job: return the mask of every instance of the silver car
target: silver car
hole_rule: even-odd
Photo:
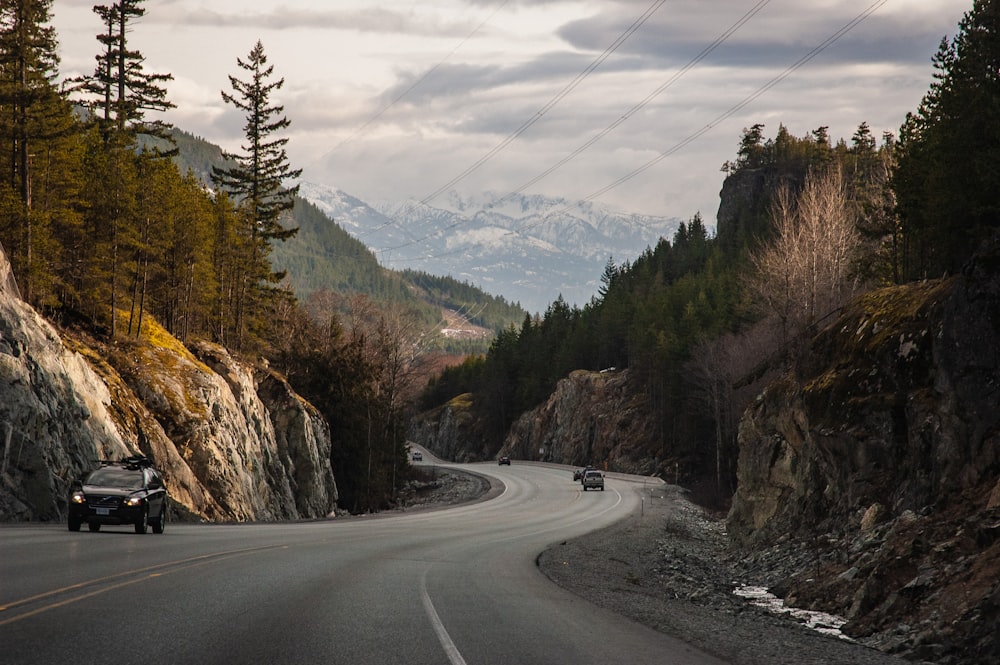
[[[581,481],[584,492],[589,489],[595,489],[599,488],[602,492],[604,489],[604,476],[599,470],[586,470]]]

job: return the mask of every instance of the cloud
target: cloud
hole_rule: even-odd
[[[495,94],[503,88],[516,95],[518,90],[538,85],[547,87],[550,96],[575,76],[592,61],[592,56],[569,52],[552,52],[540,54],[524,62],[491,64],[443,63],[430,70],[401,72],[399,81],[380,96],[382,102],[387,103],[398,98],[405,93],[405,105],[420,106],[433,99],[464,97],[480,93]]]
[[[166,25],[202,28],[247,28],[269,31],[326,31],[355,32],[373,35],[410,35],[439,38],[461,37],[467,34],[476,26],[464,20],[452,20],[433,13],[397,11],[379,7],[365,7],[357,9],[307,9],[279,6],[267,11],[247,11],[243,8],[234,8],[231,12],[201,7],[191,8],[177,2],[171,10],[149,15],[149,21]]]
[[[789,12],[787,4],[774,2],[765,7],[724,42],[707,60],[713,64],[737,67],[783,67],[793,62],[855,19],[870,4],[866,3],[836,3],[823,8]],[[618,49],[618,53],[636,56],[632,61],[644,67],[674,67],[683,65],[720,37],[748,12],[747,2],[717,2],[708,5],[702,2],[683,2],[666,5],[640,28]],[[925,55],[928,43],[935,46],[941,38],[941,22],[920,21],[921,15],[906,20],[897,15],[876,12],[837,41],[825,57],[843,64],[867,62],[911,63]],[[558,33],[572,47],[593,52],[604,48],[629,27],[632,18],[610,8],[603,13],[567,23]],[[908,25],[901,30],[901,21]]]

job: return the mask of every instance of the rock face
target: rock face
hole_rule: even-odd
[[[882,648],[937,662],[998,662],[1000,647],[995,629],[1000,616],[1000,348],[1000,252],[994,249],[979,256],[957,277],[871,292],[851,304],[834,324],[815,337],[801,370],[768,387],[741,422],[738,486],[728,521],[730,538],[751,553],[775,546],[804,547],[815,553],[810,569],[784,583],[786,593],[795,599],[848,617],[847,633],[875,637]]]
[[[743,168],[730,175],[724,180],[720,195],[720,204],[717,214],[717,237],[722,246],[732,249],[740,247],[746,240],[760,233],[757,221],[767,204],[765,195],[773,185],[774,177],[770,176],[761,169]]]
[[[460,462],[478,461],[486,458],[492,453],[490,445],[484,440],[478,423],[472,413],[473,397],[468,393],[456,397],[443,406],[422,415],[411,422],[409,434],[409,439],[427,448],[440,458]]]
[[[329,462],[331,439],[327,422],[277,375],[236,362],[222,347],[205,343],[193,344],[194,353],[151,323],[147,341],[102,346],[82,335],[61,335],[20,298],[0,270],[0,521],[63,519],[70,483],[101,460],[139,453],[151,456],[164,474],[176,515],[205,520],[267,520],[323,517],[333,512],[338,494]]]
[[[409,437],[445,459],[482,460],[498,455],[510,455],[513,459],[536,460],[573,465],[600,464],[617,471],[650,474],[658,470],[659,460],[649,455],[651,432],[655,431],[649,411],[643,407],[643,400],[630,390],[627,371],[592,372],[579,370],[562,380],[545,404],[523,414],[512,426],[498,451],[484,444],[477,448],[469,445],[469,441],[483,441],[476,433],[476,423],[470,412],[472,396],[461,396],[445,406],[422,417],[411,431]]]
[[[629,391],[628,371],[591,372],[579,370],[559,382],[555,391],[545,404],[522,415],[511,428],[506,437],[501,452],[517,459],[539,460],[571,465],[602,464],[615,471],[652,475],[657,469],[657,460],[648,456],[650,432],[655,431],[649,411],[641,398]]]
[[[112,421],[108,408],[111,400],[108,388],[95,374],[81,355],[68,349],[51,326],[20,298],[12,281],[6,257],[0,250],[0,520],[57,519],[64,511],[67,491],[72,478],[99,458],[118,457],[128,452],[128,447]]]

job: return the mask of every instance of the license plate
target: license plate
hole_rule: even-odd
[[[95,510],[96,514],[102,516],[106,516],[110,514],[110,509],[106,508],[96,508]]]

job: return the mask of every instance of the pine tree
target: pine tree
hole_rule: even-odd
[[[164,188],[169,192],[165,207],[168,214],[167,239],[161,270],[164,278],[155,285],[159,307],[158,318],[168,330],[180,339],[185,339],[194,332],[203,333],[208,331],[213,296],[218,286],[212,268],[214,218],[211,198],[205,195],[201,184],[192,173],[182,177],[175,168],[165,169],[161,177],[167,181]]]
[[[103,135],[96,130],[89,134],[85,166],[86,180],[85,191],[87,242],[83,255],[89,264],[83,272],[84,282],[80,288],[82,298],[89,308],[88,313],[99,321],[109,316],[109,335],[113,337],[118,333],[118,311],[128,263],[138,243],[137,210],[136,206],[139,185],[134,152],[116,140],[111,146],[107,144]]]
[[[145,13],[142,0],[120,0],[109,5],[93,6],[104,27],[97,39],[104,49],[97,57],[97,66],[93,75],[77,81],[85,97],[83,103],[90,108],[101,139],[104,155],[90,154],[94,169],[88,171],[88,176],[102,179],[88,188],[90,225],[94,255],[97,259],[91,278],[90,290],[107,298],[104,302],[110,307],[110,335],[117,335],[120,291],[132,268],[133,284],[137,265],[148,260],[143,239],[146,234],[142,221],[148,217],[135,198],[137,191],[133,180],[138,167],[136,150],[139,137],[143,135],[157,138],[150,152],[155,157],[171,156],[176,151],[168,134],[170,125],[162,121],[147,121],[146,112],[154,111],[163,112],[175,106],[167,100],[164,84],[172,79],[172,75],[147,73],[143,68],[144,58],[140,51],[131,48],[128,38],[133,26]],[[99,275],[104,284],[92,282]]]
[[[250,53],[247,60],[237,59],[238,66],[250,74],[250,80],[244,81],[232,76],[228,77],[235,94],[222,92],[222,99],[246,114],[244,130],[247,144],[242,147],[244,154],[225,153],[225,157],[236,162],[236,166],[229,168],[213,168],[212,178],[214,183],[235,197],[249,214],[253,236],[267,242],[289,238],[296,233],[298,229],[284,229],[279,222],[281,213],[292,208],[299,185],[286,187],[285,183],[301,176],[301,169],[290,169],[285,148],[289,138],[273,136],[290,125],[290,121],[283,115],[284,107],[271,103],[271,94],[283,86],[284,78],[272,81],[273,66],[268,66],[262,43],[258,41]]]
[[[747,169],[759,168],[765,164],[765,150],[763,144],[763,133],[764,125],[760,123],[756,123],[748,129],[744,128],[741,140],[736,165],[737,168],[749,168]]]
[[[911,279],[958,271],[980,242],[1000,227],[1000,201],[995,194],[1000,188],[1000,3],[995,0],[976,0],[960,22],[958,34],[950,41],[944,39],[933,59],[934,80],[916,112],[909,115],[900,132],[898,164],[894,176],[905,243],[907,276]]]
[[[77,128],[70,107],[53,84],[58,68],[56,31],[51,26],[51,0],[23,0],[0,3],[0,141],[5,148],[0,160],[2,165],[6,213],[0,227],[11,240],[8,249],[21,278],[23,294],[28,300],[48,299],[54,279],[51,263],[42,257],[52,258],[50,243],[53,223],[66,219],[66,200],[51,198],[54,189],[70,180],[63,169],[67,162],[59,153],[73,151],[66,143]]]
[[[163,267],[169,243],[172,239],[174,222],[172,205],[180,195],[173,176],[178,176],[176,168],[172,162],[155,158],[149,151],[143,150],[136,158],[136,176],[142,185],[136,192],[135,216],[136,220],[136,231],[130,253],[133,258],[130,265],[132,272],[130,307],[126,334],[138,338],[142,331],[145,312],[155,306],[151,296],[150,284],[162,283],[165,279]]]
[[[131,49],[127,38],[133,24],[144,15],[146,10],[141,6],[144,0],[121,0],[110,5],[97,5],[92,8],[101,19],[105,29],[97,38],[105,50],[97,56],[98,64],[93,75],[83,81],[83,90],[89,94],[88,106],[94,111],[106,142],[114,134],[128,137],[128,143],[138,134],[145,134],[169,141],[169,124],[160,120],[150,121],[145,118],[147,111],[161,112],[174,108],[174,104],[168,101],[164,84],[174,78],[169,74],[146,73],[143,68],[144,58],[140,51]],[[173,145],[165,154],[173,152]]]
[[[283,87],[284,79],[272,80],[273,66],[268,66],[262,43],[258,41],[245,61],[239,57],[236,64],[251,75],[248,81],[232,76],[228,77],[234,93],[221,92],[223,100],[246,114],[244,128],[246,144],[242,146],[243,154],[225,153],[225,157],[235,162],[235,166],[228,168],[213,167],[212,180],[219,189],[232,196],[241,213],[247,253],[242,262],[244,272],[239,281],[235,304],[237,347],[242,346],[245,331],[254,325],[254,320],[266,307],[268,286],[281,280],[285,274],[272,272],[269,261],[271,243],[292,237],[299,229],[282,227],[282,214],[293,207],[298,185],[286,186],[287,182],[300,176],[302,170],[290,168],[285,147],[289,139],[274,135],[289,126],[290,122],[283,114],[283,106],[272,103],[271,94]]]
[[[213,250],[211,259],[213,274],[217,287],[211,311],[209,331],[216,342],[235,349],[237,319],[237,302],[244,279],[245,268],[242,264],[242,258],[248,254],[247,239],[240,232],[238,216],[232,200],[223,192],[218,192],[212,202],[212,224]]]

